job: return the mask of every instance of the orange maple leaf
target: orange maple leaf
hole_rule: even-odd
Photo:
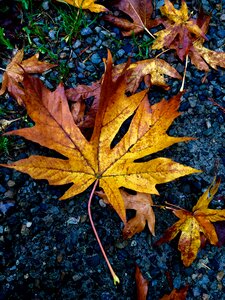
[[[98,4],[95,3],[96,0],[57,0],[58,2],[67,3],[78,8],[85,9],[87,9],[91,11],[92,12],[98,13],[108,11],[108,9],[102,5]]]
[[[161,49],[165,47],[171,49],[175,49],[179,58],[183,61],[193,44],[196,39],[200,37],[204,39],[207,39],[202,29],[197,25],[197,21],[189,16],[186,2],[183,0],[182,1],[180,10],[176,9],[173,5],[169,0],[165,0],[165,4],[160,9],[161,13],[166,19],[165,21],[161,20],[166,29],[161,30],[155,34],[156,38],[152,45],[152,49]]]
[[[56,151],[68,158],[63,159],[34,155],[8,165],[2,164],[3,166],[27,173],[35,179],[47,179],[50,184],[54,185],[74,183],[60,199],[66,199],[85,191],[93,182],[98,181],[100,186],[104,191],[110,203],[124,222],[126,224],[126,216],[124,202],[119,187],[125,187],[142,193],[158,194],[155,184],[165,183],[185,175],[191,174],[200,171],[175,162],[170,159],[160,157],[144,162],[137,161],[145,156],[161,150],[173,144],[192,139],[187,137],[172,137],[167,135],[166,131],[176,117],[180,114],[177,110],[180,102],[180,95],[175,96],[168,101],[164,100],[150,107],[145,90],[129,97],[125,94],[126,86],[125,75],[120,76],[114,83],[112,79],[112,58],[109,54],[101,89],[101,95],[93,133],[89,141],[83,136],[80,130],[73,120],[62,83],[54,92],[48,90],[39,79],[26,77],[24,81],[25,103],[28,114],[35,123],[34,127],[21,129],[7,133],[19,135]],[[134,114],[128,131],[113,148],[112,143],[116,134],[124,122]]]
[[[180,219],[174,225],[167,229],[164,235],[157,243],[158,245],[164,242],[167,242],[175,238],[178,233],[181,232],[181,235],[179,239],[178,248],[181,253],[181,258],[185,266],[189,266],[193,262],[196,257],[201,244],[200,234],[202,233],[207,240],[213,245],[218,245],[218,239],[216,231],[214,226],[211,222],[221,221],[225,220],[225,209],[221,210],[216,210],[208,208],[208,206],[219,187],[220,181],[218,180],[215,184],[215,179],[210,186],[203,194],[199,199],[196,205],[193,207],[192,212],[180,209],[172,208],[173,213]]]
[[[122,29],[122,34],[125,36],[129,36],[133,34],[137,34],[145,30],[145,28],[149,29],[158,25],[158,20],[152,20],[151,17],[153,10],[152,0],[122,0],[114,2],[116,3],[112,5],[117,8],[129,16],[133,21],[129,21],[128,19],[117,17],[110,14],[103,17],[105,21],[106,20],[118,27]]]
[[[0,95],[4,94],[7,88],[10,94],[15,97],[19,104],[22,105],[23,103],[24,90],[21,84],[23,81],[25,72],[30,74],[37,73],[41,73],[52,68],[57,65],[42,61],[38,60],[40,54],[36,54],[29,59],[23,60],[24,54],[24,49],[20,49],[13,58],[11,62],[7,65],[6,70],[3,75],[2,84],[0,91]]]

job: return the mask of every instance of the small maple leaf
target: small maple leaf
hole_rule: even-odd
[[[124,202],[119,187],[125,187],[142,193],[159,194],[154,185],[171,181],[182,176],[200,171],[175,162],[170,159],[159,157],[146,162],[137,161],[145,156],[156,152],[176,143],[193,139],[186,137],[172,137],[165,133],[173,121],[180,114],[177,110],[179,106],[181,94],[173,97],[168,101],[164,100],[150,107],[145,90],[128,97],[125,92],[126,88],[125,75],[120,76],[114,83],[112,76],[112,58],[109,53],[106,70],[101,87],[101,94],[93,132],[89,141],[85,138],[73,120],[62,83],[54,92],[49,91],[38,78],[24,78],[25,103],[28,114],[35,123],[34,127],[21,129],[7,133],[19,135],[56,151],[68,158],[63,159],[34,155],[8,165],[2,164],[3,166],[27,173],[35,179],[47,179],[50,184],[54,185],[74,183],[60,199],[66,199],[85,191],[92,183],[98,180],[100,186],[104,191],[110,203],[124,222],[126,224],[126,216]],[[133,115],[133,118],[128,131],[114,147],[111,146],[116,134],[124,122]]]
[[[143,277],[143,276],[139,267],[136,264],[135,273],[135,278],[137,290],[137,300],[146,300],[148,291],[149,283],[149,281]]]
[[[57,0],[58,2],[67,3],[78,8],[85,9],[87,9],[91,11],[92,12],[98,13],[108,11],[108,9],[102,5],[98,4],[95,3],[96,0]]]
[[[5,73],[3,74],[2,85],[0,91],[0,95],[4,94],[7,88],[10,94],[15,97],[19,104],[22,105],[23,101],[24,91],[21,85],[20,85],[23,81],[24,76],[24,72],[32,74],[35,73],[41,73],[52,68],[57,65],[42,61],[38,60],[40,54],[36,54],[29,59],[23,60],[24,54],[24,49],[20,49],[13,58],[11,62],[7,65]]]
[[[158,22],[155,20],[151,20],[151,16],[153,12],[153,8],[152,1],[150,0],[120,0],[115,2],[113,6],[117,8],[127,14],[133,21],[133,22],[129,21],[128,19],[122,18],[117,17],[112,15],[108,15],[104,16],[104,20],[106,20],[112,23],[122,29],[122,34],[125,36],[129,36],[133,34],[137,34],[145,30],[145,28],[149,29],[158,25]]]
[[[219,180],[215,182],[215,178],[213,182],[210,186],[203,194],[199,199],[197,203],[193,208],[191,212],[185,210],[172,208],[172,211],[180,220],[175,223],[174,225],[167,229],[164,235],[157,243],[158,245],[164,242],[167,242],[175,238],[178,233],[181,232],[178,245],[178,249],[181,253],[181,258],[185,266],[189,266],[193,262],[197,255],[199,249],[201,245],[201,232],[207,240],[213,245],[218,245],[218,239],[216,231],[214,225],[210,222],[225,221],[225,209],[221,210],[216,210],[208,208],[209,203],[210,203],[218,189],[220,184]]]
[[[159,300],[185,300],[187,295],[188,290],[188,286],[186,286],[180,289],[173,289],[171,293],[169,295],[165,295]]]
[[[169,89],[169,86],[165,83],[164,75],[170,76],[178,79],[182,79],[179,73],[175,69],[162,59],[154,58],[153,59],[149,59],[136,62],[135,63],[131,63],[127,69],[126,75],[127,87],[127,91],[134,93],[137,89],[139,85],[143,78],[147,87],[154,85],[161,86],[166,89]],[[119,64],[114,67],[113,72],[113,78],[117,78],[120,73],[124,70],[125,64]]]
[[[147,223],[150,231],[154,236],[155,232],[155,216],[154,212],[152,208],[153,203],[151,195],[144,193],[137,193],[134,195],[128,193],[122,189],[120,189],[120,192],[122,196],[124,201],[125,209],[131,209],[136,210],[136,215],[126,223],[123,229],[123,236],[125,239],[130,238],[135,234],[140,232],[144,230],[147,221]],[[104,192],[100,191],[102,192],[96,192],[97,195],[103,199],[105,203],[109,204],[109,202]]]
[[[202,29],[197,25],[197,21],[194,19],[189,17],[187,5],[185,1],[183,0],[182,1],[180,10],[176,9],[173,5],[169,0],[165,0],[165,4],[160,8],[161,14],[167,19],[162,22],[166,29],[161,30],[154,35],[158,38],[153,42],[152,49],[161,49],[165,47],[171,49],[175,49],[179,58],[183,61],[193,44],[196,39],[200,37],[204,39],[207,39]]]

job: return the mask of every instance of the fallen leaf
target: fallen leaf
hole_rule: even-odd
[[[120,0],[114,2],[113,6],[125,13],[132,19],[132,22],[127,19],[114,16],[110,14],[103,17],[105,21],[106,20],[118,27],[122,29],[122,34],[125,36],[129,36],[133,34],[137,34],[145,30],[145,26],[148,29],[157,26],[158,24],[157,20],[152,20],[151,17],[153,10],[152,0]]]
[[[162,22],[165,27],[165,29],[158,31],[155,35],[157,38],[153,41],[152,49],[162,49],[164,48],[175,49],[179,58],[183,61],[192,46],[194,41],[199,38],[207,39],[203,31],[197,24],[196,19],[191,18],[188,12],[188,8],[186,2],[182,0],[180,9],[176,9],[173,5],[169,0],[165,0],[165,4],[159,9],[166,20],[162,20]]]
[[[136,63],[131,63],[127,69],[126,76],[127,87],[127,91],[134,93],[139,86],[140,82],[144,79],[145,83],[147,87],[151,87],[153,85],[161,86],[166,89],[170,88],[165,81],[164,75],[170,76],[178,79],[182,79],[179,73],[175,69],[162,59],[154,58],[150,59],[134,62]],[[119,64],[114,67],[113,72],[113,78],[116,79],[122,72],[126,64]]]
[[[64,89],[61,83],[54,92],[49,91],[38,78],[27,77],[24,79],[25,103],[28,114],[35,123],[34,127],[21,129],[7,133],[21,136],[58,152],[68,159],[63,159],[34,155],[10,164],[0,164],[3,166],[27,173],[35,179],[47,179],[50,184],[54,185],[74,183],[60,199],[67,199],[84,191],[94,182],[98,180],[100,186],[104,191],[109,201],[125,224],[126,216],[124,201],[118,188],[123,187],[144,193],[159,194],[154,185],[171,181],[182,176],[200,171],[175,162],[170,159],[160,157],[144,162],[136,161],[146,156],[161,150],[175,143],[192,140],[188,137],[171,137],[166,132],[175,118],[180,115],[178,110],[181,94],[174,96],[168,101],[164,100],[150,107],[145,90],[128,97],[125,92],[126,88],[125,75],[120,76],[114,83],[112,76],[112,58],[109,53],[106,69],[101,87],[101,94],[92,137],[89,142],[83,135],[73,120],[68,104]],[[124,121],[133,116],[128,131],[115,146],[111,147],[114,138]]]
[[[140,232],[144,230],[147,221],[147,223],[150,231],[154,236],[155,232],[155,216],[154,212],[152,208],[153,203],[151,195],[144,193],[137,193],[134,195],[132,195],[121,189],[120,188],[120,192],[122,196],[124,201],[125,209],[131,209],[136,210],[136,215],[126,223],[123,229],[123,236],[125,239],[130,238],[135,234]],[[96,192],[97,195],[102,198],[105,203],[109,204],[109,202],[104,192],[100,191],[102,192]]]
[[[218,66],[221,67],[225,68],[225,52],[220,51],[222,52],[215,51],[208,49],[203,46],[204,40],[203,38],[200,38],[193,42],[193,44],[191,48],[190,47],[189,55],[192,63],[200,70],[207,72],[209,71],[209,66],[213,68],[213,69],[217,69]],[[210,16],[201,13],[199,18],[197,19],[197,23],[201,28],[205,35],[207,33],[208,27],[210,20]]]
[[[178,245],[178,249],[181,253],[181,258],[185,266],[189,266],[193,262],[197,255],[199,249],[201,245],[201,232],[209,242],[213,245],[218,245],[218,239],[216,231],[214,225],[210,222],[225,221],[225,209],[221,210],[216,210],[208,208],[209,203],[210,203],[218,189],[220,184],[219,179],[215,184],[215,179],[210,186],[203,194],[199,199],[197,203],[193,208],[191,212],[185,210],[172,208],[172,211],[180,220],[175,223],[174,225],[167,229],[164,235],[156,244],[160,244],[164,242],[167,242],[175,238],[178,233],[181,232]]]
[[[21,84],[23,81],[24,76],[24,72],[32,74],[35,73],[41,73],[52,68],[57,65],[43,61],[43,62],[38,60],[40,54],[36,54],[29,59],[23,60],[24,54],[24,49],[20,49],[16,54],[6,68],[6,70],[3,75],[2,86],[0,91],[0,95],[4,94],[7,88],[10,94],[15,98],[21,106],[23,103],[24,90]]]
[[[77,87],[68,89],[66,91],[66,95],[69,101],[74,102],[71,106],[71,112],[73,116],[73,118],[76,124],[81,128],[93,128],[96,115],[99,103],[100,95],[100,90],[101,86],[100,81],[98,81],[93,83],[89,86],[85,85],[78,85]],[[92,103],[90,104],[86,104],[84,100],[91,97],[95,97]]]
[[[183,287],[185,288],[177,289],[173,289],[171,293],[169,295],[165,295],[159,300],[185,300],[187,295],[188,287],[188,286]]]
[[[146,300],[148,291],[149,281],[144,278],[139,267],[136,264],[135,273],[135,278],[137,290],[137,300]]]
[[[99,4],[96,4],[95,1],[97,0],[57,0],[58,2],[67,3],[78,8],[85,9],[87,9],[91,11],[92,12],[98,13],[107,11],[109,10],[105,7]]]

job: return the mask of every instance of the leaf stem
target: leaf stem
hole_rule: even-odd
[[[182,83],[180,90],[180,92],[183,92],[184,88],[184,86],[186,75],[187,68],[188,62],[188,55],[186,55],[185,65],[184,72],[183,76]]]
[[[132,4],[129,0],[128,1],[129,3],[132,8],[140,21],[141,24],[145,31],[154,39],[156,39],[156,38],[147,28],[144,24],[141,18]]]
[[[96,188],[99,180],[96,180],[90,195],[88,202],[88,213],[91,225],[98,243],[105,260],[107,264],[111,274],[113,278],[114,284],[120,283],[120,281],[116,274],[115,273],[108,259],[106,254],[99,237],[94,224],[91,213],[91,202]]]

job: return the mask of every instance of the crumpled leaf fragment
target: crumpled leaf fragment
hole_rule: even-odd
[[[150,194],[142,193],[137,193],[133,195],[129,193],[120,188],[120,192],[123,198],[125,206],[125,209],[131,209],[136,210],[136,215],[127,222],[126,222],[124,227],[123,230],[123,235],[124,239],[131,238],[134,234],[139,233],[144,230],[147,222],[149,230],[154,236],[155,234],[155,216],[154,212],[152,208],[153,203],[152,198]],[[96,192],[97,195],[103,199],[105,203],[109,204],[109,202],[104,192],[100,191],[102,192]]]
[[[165,295],[159,300],[185,300],[187,295],[188,289],[189,288],[188,285],[180,289],[173,289],[171,293],[169,295]]]
[[[148,280],[144,278],[138,265],[136,265],[135,270],[135,279],[137,291],[137,300],[146,300],[148,292],[149,282]]]

